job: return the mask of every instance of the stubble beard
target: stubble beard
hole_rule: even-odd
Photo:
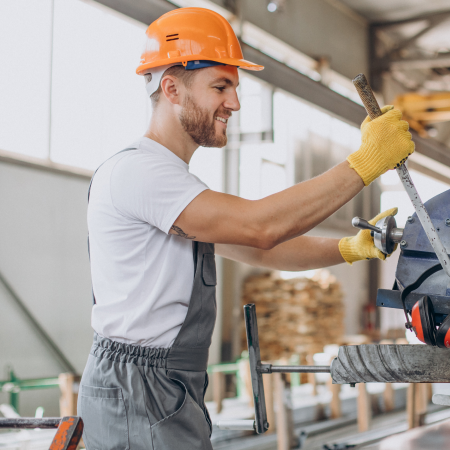
[[[212,118],[208,111],[199,107],[189,95],[187,95],[183,104],[183,109],[179,116],[182,127],[190,136],[197,145],[205,147],[223,148],[227,143],[227,138],[226,131],[224,128],[223,133],[217,133],[216,130],[215,125],[217,110],[216,110]],[[231,116],[231,111],[227,114]]]

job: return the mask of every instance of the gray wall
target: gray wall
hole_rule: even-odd
[[[277,13],[270,13],[267,9],[267,0],[247,0],[241,2],[243,18],[307,55],[314,58],[323,57],[329,58],[331,68],[341,74],[351,79],[358,73],[367,72],[368,54],[368,37],[367,26],[364,22],[357,20],[331,4],[332,2],[324,0],[286,0],[284,11]],[[220,0],[214,1],[220,4]]]
[[[91,294],[89,265],[87,252],[86,199],[89,178],[0,162],[0,271],[20,297],[39,323],[56,343],[79,373],[83,370],[92,340],[92,331],[90,326]],[[0,380],[5,378],[7,366],[11,366],[20,378],[56,376],[65,370],[44,345],[5,289],[0,284]],[[34,410],[39,404],[47,408],[46,415],[58,415],[58,389],[21,393],[21,415],[34,414]],[[0,394],[0,403],[7,400],[6,394]]]

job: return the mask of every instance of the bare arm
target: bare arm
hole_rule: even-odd
[[[244,246],[225,244],[216,244],[216,254],[232,260],[246,263],[253,266],[286,271],[298,271],[314,269],[339,264],[344,262],[338,248],[339,239],[326,238],[306,236],[300,236],[276,246],[269,250],[258,249]]]
[[[242,245],[267,250],[305,233],[323,221],[360,192],[364,186],[362,179],[345,161],[327,172],[313,179],[296,185],[280,192],[256,201],[246,200],[238,197],[209,190],[203,192],[194,199],[179,216],[170,233],[205,242]]]

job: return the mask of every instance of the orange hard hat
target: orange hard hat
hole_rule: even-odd
[[[186,66],[187,62],[196,60],[211,61],[234,66],[249,70],[262,70],[264,67],[245,60],[238,40],[228,21],[219,14],[209,9],[192,7],[176,9],[163,15],[149,26],[146,32],[147,38],[139,66],[136,71],[138,75],[143,75],[152,68],[180,63]]]

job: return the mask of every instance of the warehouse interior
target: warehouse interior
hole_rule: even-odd
[[[356,151],[361,143],[360,125],[367,114],[351,79],[364,72],[380,105],[395,105],[409,124],[416,150],[407,160],[407,167],[423,203],[450,190],[450,0],[419,2],[412,0],[71,0],[18,0],[0,3],[0,208],[0,418],[76,416],[76,391],[92,342],[92,292],[87,239],[87,193],[94,170],[104,161],[142,136],[152,115],[152,107],[136,69],[148,25],[167,12],[184,7],[202,7],[219,13],[230,23],[240,41],[244,58],[266,67],[260,72],[241,71],[238,91],[241,108],[228,122],[228,144],[223,148],[198,148],[188,168],[212,190],[257,200],[324,173]],[[404,310],[377,307],[377,290],[392,290],[403,245],[384,261],[372,260],[300,272],[269,271],[217,256],[217,319],[208,361],[210,383],[205,396],[212,420],[253,419],[255,414],[245,332],[243,305],[256,303],[262,359],[273,364],[329,364],[341,345],[376,344],[422,345],[405,326]],[[432,395],[450,395],[445,383],[373,383],[334,385],[328,373],[263,376],[270,430],[265,433],[212,429],[213,449],[241,449],[448,448],[449,407],[431,402]],[[403,228],[415,210],[395,171],[387,172],[308,234],[339,239],[356,234],[352,217],[370,219],[388,208],[398,207],[397,226]],[[48,449],[55,430],[0,430],[0,449]]]

